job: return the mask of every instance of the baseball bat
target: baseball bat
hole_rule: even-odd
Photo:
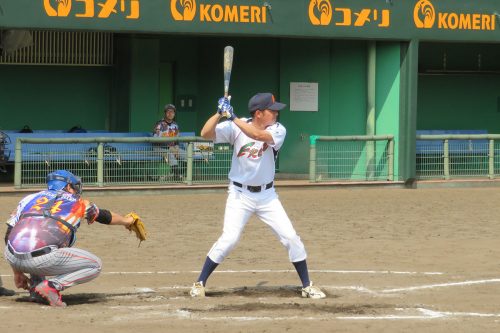
[[[232,68],[234,50],[232,46],[226,46],[224,49],[224,97],[228,97],[229,95],[229,87]]]

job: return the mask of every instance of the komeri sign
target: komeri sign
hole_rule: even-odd
[[[199,3],[195,0],[170,0],[170,7],[172,18],[177,21],[192,21],[196,19],[201,22],[215,22],[248,23],[267,23],[267,9],[265,6],[247,5],[225,5],[217,3],[213,4],[203,3]]]

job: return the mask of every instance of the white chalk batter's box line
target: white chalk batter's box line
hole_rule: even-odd
[[[439,272],[422,272],[402,271],[380,270],[309,270],[309,273],[338,274],[378,274],[385,275],[383,274],[392,275],[442,275],[445,273]],[[101,274],[131,275],[135,274],[139,275],[143,275],[164,274],[168,275],[191,274],[199,274],[201,271],[135,271],[137,272],[128,271],[126,272],[102,272]],[[227,274],[250,273],[296,273],[296,270],[261,270],[256,269],[252,270],[217,270],[212,274]],[[6,275],[0,275],[0,277],[9,277],[13,276],[8,274]]]
[[[128,321],[161,318],[170,318],[203,321],[292,321],[290,320],[303,321],[332,320],[354,320],[352,321],[385,320],[393,321],[400,320],[434,320],[439,319],[444,320],[462,318],[489,318],[494,319],[496,323],[500,317],[499,313],[458,312],[446,311],[438,311],[420,307],[416,308],[393,308],[394,314],[374,315],[369,316],[357,315],[346,316],[342,315],[298,316],[279,316],[275,317],[269,316],[203,316],[199,312],[195,313],[184,309],[171,309],[168,305],[133,306],[110,306],[110,308],[115,312],[122,310],[134,310],[133,315],[126,314],[113,316],[110,320],[119,322]]]
[[[278,317],[262,316],[255,317],[249,316],[231,316],[209,317],[203,317],[185,310],[178,310],[170,312],[159,312],[158,315],[165,317],[175,317],[180,319],[184,319],[208,321],[226,321],[230,320],[239,321],[288,321],[292,320],[305,321],[312,321],[329,319],[346,320],[421,320],[442,319],[465,318],[500,318],[500,314],[494,313],[458,312],[438,311],[422,308],[396,308],[395,311],[401,313],[399,314],[364,316],[283,316]],[[131,320],[130,316],[115,316],[112,320],[116,321]],[[149,310],[149,314],[146,314],[146,317],[150,317],[155,314]],[[138,315],[135,312],[134,316]]]
[[[445,273],[439,272],[421,272],[401,271],[379,270],[309,270],[309,273],[339,274],[383,274],[406,275],[442,275]],[[255,270],[217,270],[212,274],[227,274],[250,273],[292,273],[296,274],[295,270]],[[199,274],[201,271],[140,271],[136,272],[105,272],[102,274],[170,274],[174,275],[179,274]]]
[[[348,290],[377,295],[380,296],[404,292],[409,292],[421,290],[430,289],[470,286],[475,285],[480,285],[489,284],[500,283],[499,277],[494,279],[470,280],[465,281],[451,282],[431,284],[398,288],[394,288],[377,290],[372,290],[368,288],[361,286],[349,286],[327,285],[321,285],[320,287],[327,290]],[[168,290],[175,289],[188,289],[192,286],[169,286],[167,287],[159,287],[158,289]],[[154,292],[152,289],[148,290],[148,288],[143,288],[141,292]]]

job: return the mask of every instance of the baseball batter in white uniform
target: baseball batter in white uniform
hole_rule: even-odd
[[[263,222],[270,226],[288,252],[289,259],[297,270],[302,283],[302,297],[324,298],[325,294],[310,281],[306,262],[306,252],[303,244],[287,215],[275,191],[273,184],[275,172],[275,161],[277,154],[283,143],[286,135],[286,130],[283,125],[277,122],[278,111],[283,109],[286,105],[276,101],[272,93],[259,93],[252,97],[249,102],[250,119],[236,117],[228,98],[220,98],[217,113],[207,120],[200,134],[206,139],[210,139],[217,143],[230,143],[234,147],[229,178],[230,182],[225,211],[223,233],[209,251],[200,275],[189,292],[192,297],[204,297],[206,282],[209,276],[237,244],[245,226],[252,214],[256,214]],[[228,121],[218,123],[222,116],[226,117]]]

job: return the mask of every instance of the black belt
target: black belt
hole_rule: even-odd
[[[236,186],[241,188],[245,188],[249,191],[253,193],[256,193],[261,192],[262,188],[262,186],[256,186],[244,185],[238,182],[233,181],[232,183]],[[265,185],[265,190],[269,189],[273,187],[273,181],[271,181],[271,182]]]
[[[11,246],[12,245],[8,244],[7,247],[10,253],[17,257],[29,258],[29,256],[33,257],[31,258],[41,256],[50,253],[53,249],[50,247],[45,247],[41,249],[30,252],[24,253],[19,253],[14,250]]]

